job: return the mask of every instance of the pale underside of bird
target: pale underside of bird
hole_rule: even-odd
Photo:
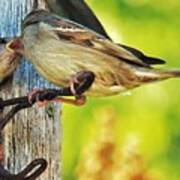
[[[28,14],[23,23],[23,34],[21,38],[16,40],[7,46],[8,48],[21,54],[27,58],[34,66],[39,73],[41,75],[49,81],[59,86],[68,86],[72,79],[82,72],[92,72],[95,76],[93,84],[84,94],[90,96],[108,96],[117,94],[139,86],[148,83],[174,77],[180,76],[180,70],[157,70],[151,67],[151,64],[161,64],[165,62],[160,59],[146,56],[138,50],[122,45],[114,43],[109,39],[81,25],[69,20],[60,17],[43,10],[38,10]]]

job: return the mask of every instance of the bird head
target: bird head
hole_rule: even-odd
[[[6,44],[9,40],[8,39],[0,38],[0,86],[8,77],[12,76],[11,75],[14,71],[16,69],[17,65],[19,62],[21,58],[21,55],[16,53],[15,51],[14,53],[14,50],[9,51],[9,49],[8,51],[6,47],[5,49]]]

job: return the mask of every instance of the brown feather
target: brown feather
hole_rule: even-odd
[[[58,36],[63,39],[74,43],[80,45],[96,49],[96,50],[107,54],[116,57],[116,58],[126,62],[140,66],[146,67],[150,67],[151,64],[160,64],[164,63],[164,61],[160,59],[146,56],[141,52],[133,48],[124,45],[118,44],[113,43],[111,40],[84,26],[74,22],[67,19],[62,18],[47,11],[43,10],[36,10],[29,14],[28,14],[23,23],[23,29],[30,25],[37,23],[42,22],[46,23],[47,25],[51,25]]]

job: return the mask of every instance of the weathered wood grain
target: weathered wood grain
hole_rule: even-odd
[[[60,144],[61,136],[60,138],[61,129],[59,121],[59,107],[50,105],[45,109],[39,109],[36,107],[24,111],[18,114],[13,121],[5,128],[4,135],[5,159],[4,161],[6,168],[13,172],[17,172],[21,170],[25,165],[35,158],[40,157],[45,158],[48,162],[48,168],[46,171],[39,179],[46,180],[59,180],[61,175],[60,170]],[[30,11],[33,4],[33,0],[0,0],[0,37],[12,37],[17,36],[21,34],[21,21],[26,14]],[[18,97],[22,95],[26,95],[28,91],[35,87],[47,87],[51,86],[46,81],[39,77],[30,64],[26,61],[22,61],[15,72],[14,77],[11,83],[2,90],[0,92],[0,97],[6,98],[14,97]],[[43,7],[43,3],[40,5]]]

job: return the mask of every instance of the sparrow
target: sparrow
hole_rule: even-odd
[[[38,73],[50,82],[58,86],[62,87],[70,85],[73,94],[76,98],[74,104],[78,104],[76,100],[80,100],[80,105],[85,104],[85,96],[92,96],[99,97],[116,95],[139,86],[153,82],[180,76],[180,70],[162,70],[153,68],[152,65],[165,63],[164,61],[158,58],[148,57],[138,50],[124,45],[118,44],[106,37],[82,25],[44,10],[36,10],[27,15],[23,22],[22,29],[22,37],[12,40],[7,46],[7,50],[17,53],[27,58],[34,66]],[[74,86],[85,80],[90,83],[87,91],[82,94],[78,94],[75,90]]]
[[[7,42],[9,41],[4,38],[1,38],[0,41],[0,85],[2,85],[12,74],[15,70],[21,58],[21,55],[18,53],[11,51],[11,52],[6,49],[5,47]]]

